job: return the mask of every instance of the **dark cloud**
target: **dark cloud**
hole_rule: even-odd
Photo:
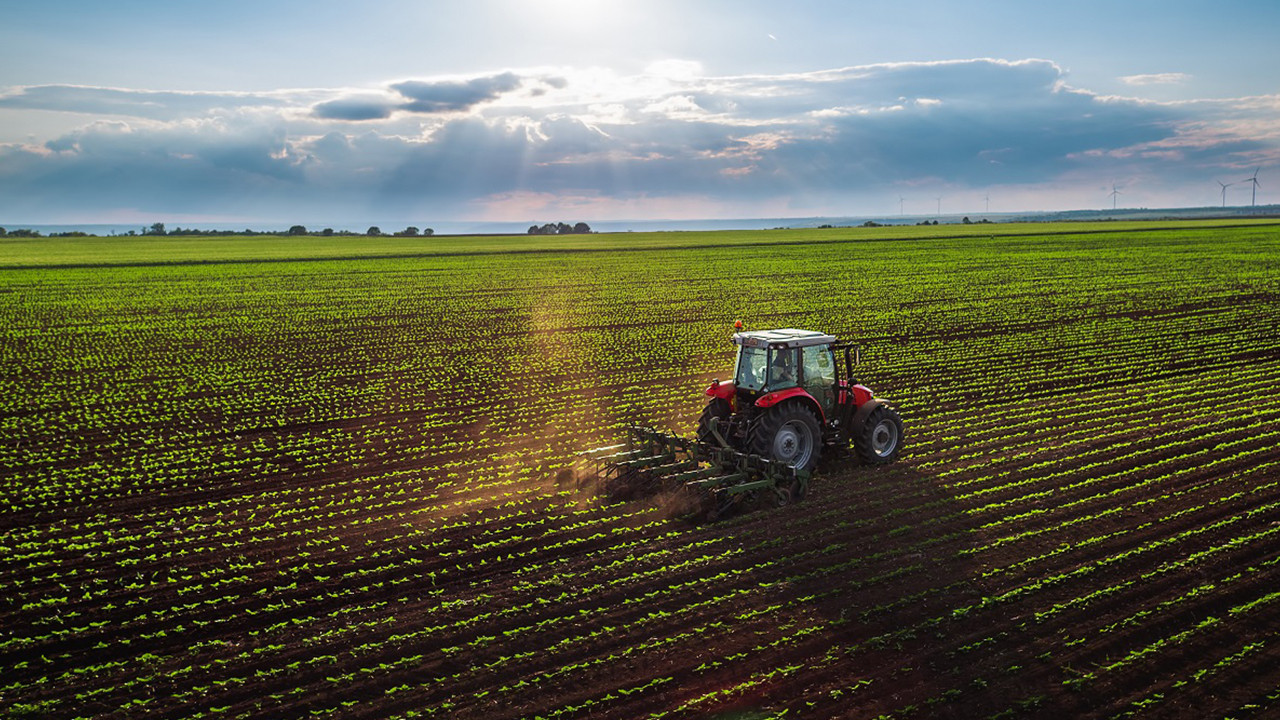
[[[411,80],[390,84],[389,88],[400,96],[400,101],[380,96],[346,96],[320,102],[312,107],[312,117],[324,120],[358,121],[385,120],[397,111],[428,114],[465,112],[479,105],[521,88],[526,80],[511,72],[463,80],[435,81]],[[563,78],[545,77],[537,80],[539,84],[530,89],[530,95],[537,97],[545,94],[549,88],[564,87]]]
[[[281,130],[266,127],[218,128],[201,125],[180,125],[160,130],[138,131],[123,123],[99,123],[45,145],[44,151],[26,147],[0,146],[0,215],[11,217],[28,213],[52,214],[106,212],[123,207],[158,212],[220,214],[224,209],[277,208],[297,199],[303,184],[306,159],[294,153]]]
[[[314,116],[321,119],[327,119],[351,121],[362,121],[386,119],[390,116],[397,106],[380,97],[346,97],[320,103],[313,107]]]
[[[392,84],[391,88],[409,100],[399,108],[412,112],[436,113],[467,110],[483,102],[493,100],[520,87],[522,79],[514,73],[507,72],[501,74],[462,81],[408,81]]]

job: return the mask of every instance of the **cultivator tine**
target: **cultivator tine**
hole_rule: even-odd
[[[629,446],[625,443],[621,443],[612,445],[599,447],[587,450],[581,454],[592,457],[598,457],[626,450]]]
[[[691,481],[685,484],[686,487],[696,491],[715,491],[726,487],[735,486],[746,482],[750,477],[744,473],[735,473],[728,475],[722,475],[718,474],[698,480]]]
[[[692,482],[719,475],[721,470],[716,467],[699,467],[682,472],[679,472],[672,476],[671,481],[676,484],[683,485],[687,485]]]
[[[592,456],[591,459],[597,462],[604,463],[609,463],[632,459],[639,456],[641,451],[637,450],[623,450],[604,455]]]

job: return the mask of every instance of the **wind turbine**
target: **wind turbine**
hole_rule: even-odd
[[[1219,179],[1217,182],[1221,185],[1222,199],[1222,207],[1225,208],[1225,195],[1226,189],[1236,183],[1222,183]]]
[[[986,204],[986,208],[985,212],[989,214],[989,202],[990,200],[989,195],[985,195],[984,198]]]
[[[903,196],[899,195],[900,207],[900,215],[904,215],[904,200]]]
[[[941,213],[941,201],[942,197],[940,196],[936,198],[937,202],[937,214],[940,215]]]
[[[1120,193],[1113,183],[1112,190],[1110,196],[1113,201],[1113,212],[1116,208],[1116,203],[1117,197]]]
[[[1252,183],[1253,187],[1252,199],[1251,206],[1256,206],[1256,191],[1259,185],[1257,178],[1257,175],[1260,170],[1260,167],[1258,167],[1252,177],[1241,181],[1242,182],[1247,182]]]

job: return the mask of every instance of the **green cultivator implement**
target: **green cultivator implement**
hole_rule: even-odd
[[[807,494],[809,480],[825,450],[854,451],[865,465],[882,465],[896,461],[904,441],[903,425],[895,409],[852,378],[859,349],[824,333],[792,329],[734,333],[737,355],[732,382],[714,381],[705,393],[709,398],[692,439],[647,427],[630,427],[626,443],[587,452],[607,495],[618,499],[661,493],[683,498],[691,511],[714,519],[746,503],[764,501],[776,506],[798,502]]]
[[[807,491],[810,472],[763,456],[746,453],[712,442],[702,442],[643,426],[628,428],[628,442],[586,452],[607,497],[619,500],[655,495],[672,497],[686,513],[714,520],[732,512],[740,507],[764,503],[777,507],[799,500]]]

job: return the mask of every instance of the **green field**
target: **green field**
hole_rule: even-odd
[[[1187,717],[1268,717],[1280,711],[1280,544],[1280,225],[1262,221],[951,226],[545,237],[0,239],[0,717],[617,717]],[[897,406],[908,428],[902,461],[876,470],[835,458],[823,465],[804,503],[707,525],[674,517],[656,502],[609,503],[567,473],[580,451],[613,441],[633,421],[689,432],[709,381],[731,372],[733,320],[753,326],[822,329],[863,346],[859,378]]]
[[[871,228],[787,229],[760,231],[659,232],[553,236],[438,236],[413,238],[389,236],[301,237],[279,236],[241,237],[156,236],[134,237],[0,239],[4,254],[0,267],[210,263],[237,261],[283,261],[391,257],[484,253],[538,253],[552,250],[591,251],[679,248],[709,248],[740,245],[811,244],[886,240],[1096,233],[1100,227],[1109,232],[1150,231],[1154,229],[1268,227],[1275,221],[1233,218],[1224,220],[1151,222],[1132,221],[988,224],[928,226],[886,226]]]

